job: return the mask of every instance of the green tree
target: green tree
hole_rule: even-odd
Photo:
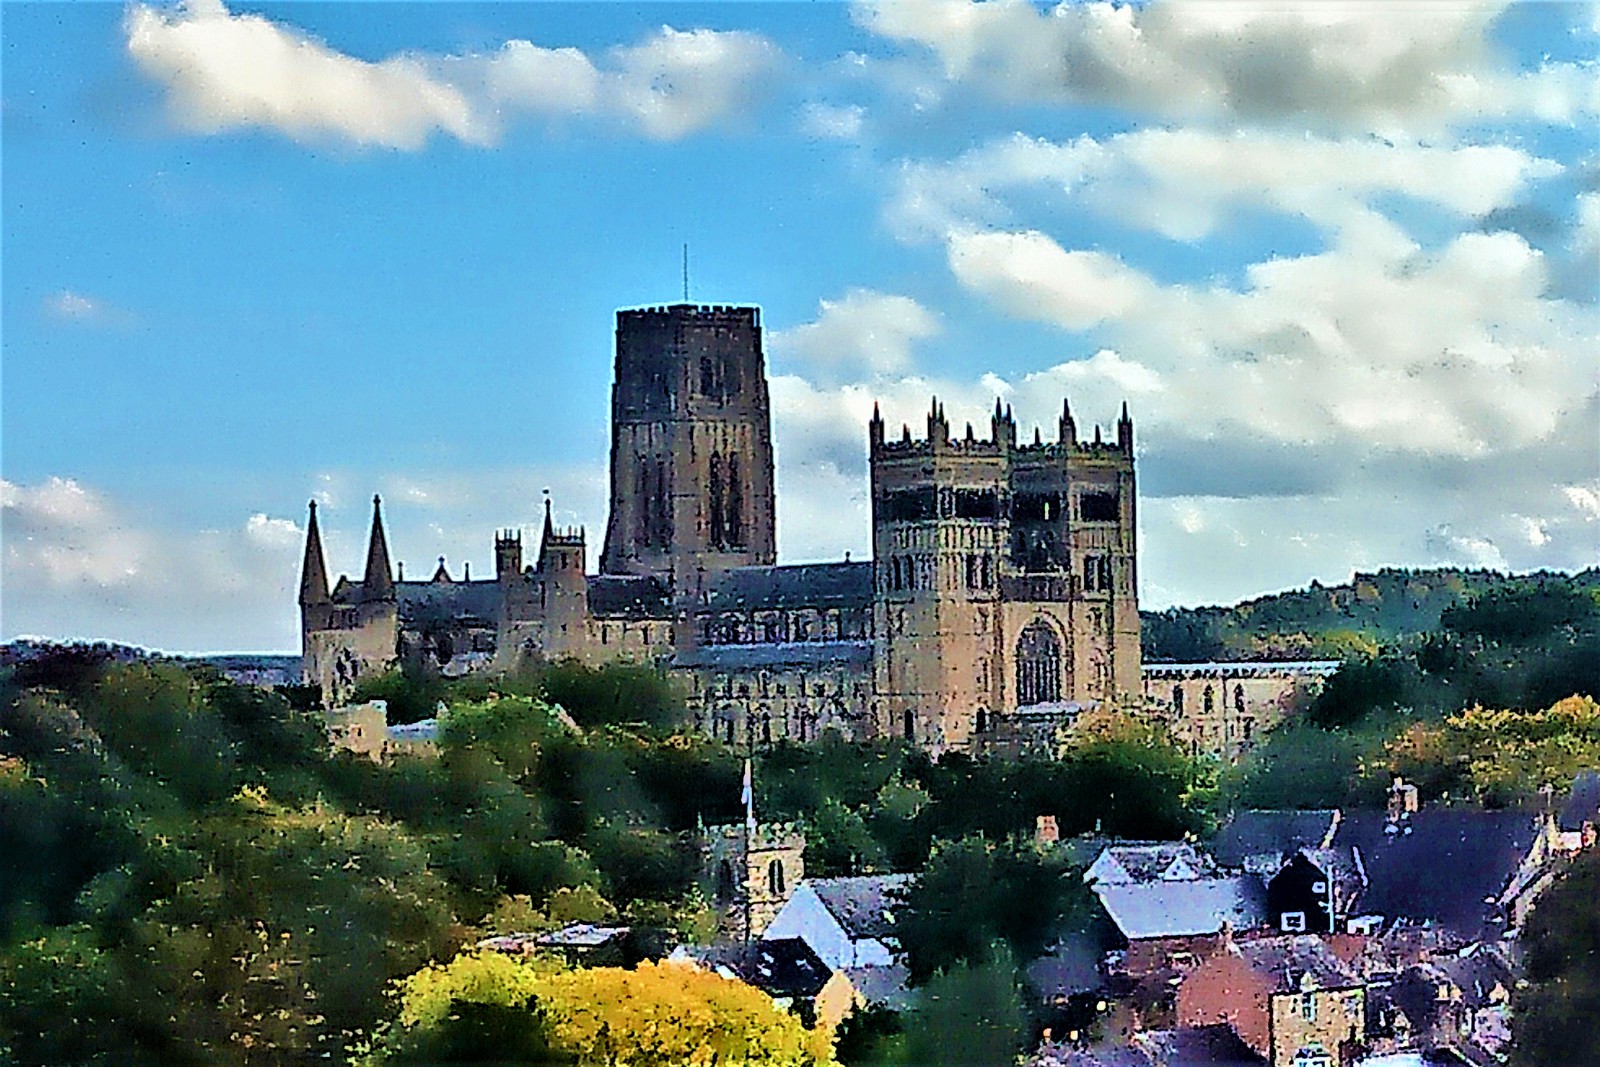
[[[931,978],[921,990],[920,997],[905,1024],[907,1064],[920,1067],[1002,1067],[1015,1062],[1026,1035],[1027,1021],[1017,979],[1014,959],[1005,944],[995,944],[977,963],[956,963]]]
[[[1057,851],[1043,851],[1028,843],[1013,840],[997,844],[975,836],[937,846],[924,872],[915,879],[896,913],[896,929],[915,984],[926,981],[935,973],[961,964],[980,965],[989,961],[997,944],[1019,959],[1030,959],[1040,954],[1052,940],[1067,933],[1092,931],[1096,912],[1082,879],[1082,872]]]
[[[1600,1016],[1600,894],[1600,850],[1584,851],[1542,898],[1530,916],[1524,935],[1526,986],[1513,994],[1514,1064],[1518,1067],[1544,1067],[1600,1063],[1600,1029],[1593,1024]]]

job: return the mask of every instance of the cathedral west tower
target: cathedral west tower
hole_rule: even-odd
[[[775,564],[774,481],[770,413],[759,314],[757,307],[677,305],[618,311],[610,468],[610,513],[601,561],[602,574],[653,575],[670,583],[682,594],[706,572]]]

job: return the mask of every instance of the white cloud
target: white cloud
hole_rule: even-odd
[[[1600,520],[1600,480],[1590,485],[1571,485],[1563,486],[1561,491],[1573,509],[1577,510],[1588,521]]]
[[[490,133],[460,90],[435,77],[417,57],[396,57],[373,63],[342,54],[300,32],[258,15],[230,14],[219,0],[191,0],[176,12],[165,13],[140,4],[129,9],[126,28],[128,52],[144,73],[167,88],[169,104],[181,125],[207,134],[244,127],[269,128],[301,140],[328,138],[403,149],[418,149],[431,134],[443,133],[470,143],[485,143]]]
[[[1094,251],[1068,251],[1038,230],[1019,233],[954,232],[948,239],[949,266],[959,282],[1016,316],[1052,323],[1071,330],[1085,329],[1109,319],[1121,319],[1151,299],[1156,286],[1140,272],[1128,268],[1117,257]]]
[[[1062,207],[1084,208],[1175,239],[1192,240],[1218,232],[1240,209],[1263,209],[1304,218],[1334,231],[1371,224],[1372,205],[1381,195],[1398,194],[1435,205],[1459,218],[1476,218],[1515,202],[1532,182],[1561,173],[1561,165],[1504,145],[1443,146],[1356,138],[1333,139],[1246,129],[1224,133],[1195,128],[1137,130],[1097,141],[1086,136],[1063,144],[1019,134],[983,145],[947,162],[903,164],[885,215],[893,231],[906,240],[940,237],[975,224],[1000,224],[1014,217],[1007,198],[1036,189],[1046,190]]]
[[[747,113],[783,61],[779,48],[763,37],[747,32],[698,29],[682,32],[666,26],[642,44],[616,48],[611,52],[617,64],[611,95],[618,112],[631,115],[646,134],[661,139],[675,139]]]
[[[124,327],[134,323],[134,316],[101,298],[70,289],[63,289],[45,296],[41,303],[44,313],[52,318],[67,322],[104,327]]]
[[[230,528],[173,533],[142,524],[130,509],[72,479],[51,478],[33,486],[0,481],[0,526],[4,532],[4,623],[7,635],[26,632],[69,638],[103,638],[172,649],[216,647],[207,642],[236,640],[238,648],[286,648],[293,633],[293,598],[302,532],[292,521],[260,513],[246,517]]]
[[[915,344],[938,334],[941,328],[938,316],[912,298],[857,287],[836,300],[821,300],[816,320],[789,329],[770,333],[767,340],[776,365],[790,361],[830,375],[839,372],[875,375],[899,370],[909,365]]]
[[[1488,31],[1507,3],[1403,2],[1376,4],[1334,3],[1267,5],[1250,2],[1061,3],[1043,10],[1024,0],[872,0],[855,6],[857,21],[884,38],[924,48],[939,62],[941,80],[1009,100],[1105,104],[1179,117],[1209,116],[1250,121],[1293,120],[1300,123],[1380,131],[1437,126],[1516,111],[1568,122],[1595,108],[1594,90],[1583,82],[1592,67],[1552,63],[1543,70],[1518,76],[1499,69]]]
[[[171,12],[136,3],[126,19],[127,51],[147,77],[164,86],[172,116],[185,128],[205,134],[251,127],[272,130],[294,139],[416,150],[437,134],[475,145],[493,144],[507,120],[521,114],[557,119],[600,119],[660,140],[680,138],[745,115],[763,94],[784,61],[781,51],[763,36],[739,31],[679,30],[665,26],[638,43],[611,49],[601,64],[577,48],[549,48],[514,39],[488,55],[401,54],[374,62],[347,55],[295,28],[258,15],[230,13],[218,0],[192,0]]]
[[[810,137],[827,140],[859,141],[864,133],[867,110],[861,105],[847,105],[839,106],[813,101],[802,107],[800,126],[802,133]]]
[[[59,318],[82,320],[96,318],[104,312],[104,305],[98,300],[70,290],[63,290],[46,298],[44,302],[45,311]]]

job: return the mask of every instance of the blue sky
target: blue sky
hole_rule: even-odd
[[[874,400],[913,426],[936,391],[956,424],[981,421],[997,394],[1046,428],[1069,393],[1084,432],[1129,400],[1139,428],[1143,604],[1220,602],[1390,564],[1578,568],[1600,559],[1600,167],[1596,8],[1581,4],[1030,4],[928,0],[878,4],[222,4],[5,5],[3,87],[3,579],[0,634],[114,639],[176,650],[293,650],[293,591],[306,499],[320,498],[333,569],[358,571],[368,497],[384,493],[395,555],[425,574],[439,555],[488,571],[495,527],[533,523],[546,486],[564,519],[601,531],[613,311],[678,298],[685,241],[694,299],[763,306],[775,409],[782,557],[795,561],[867,552],[864,419]]]

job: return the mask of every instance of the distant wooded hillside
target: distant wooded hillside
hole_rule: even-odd
[[[1549,572],[1511,576],[1492,571],[1440,568],[1432,569],[1383,569],[1373,573],[1357,573],[1350,583],[1333,586],[1313,582],[1310,587],[1266,596],[1228,607],[1211,606],[1142,613],[1142,650],[1146,662],[1191,662],[1212,660],[1339,658],[1358,652],[1373,653],[1380,643],[1437,629],[1444,611],[1455,604],[1498,590],[1554,587],[1600,593],[1600,569],[1590,569],[1575,575]]]

